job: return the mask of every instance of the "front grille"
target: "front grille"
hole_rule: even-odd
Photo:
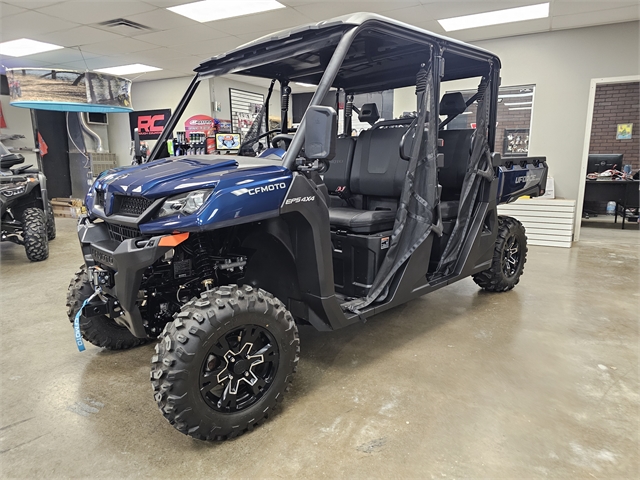
[[[107,224],[109,234],[111,239],[116,241],[121,242],[127,239],[141,237],[142,235],[139,229],[133,227],[129,227],[108,223]]]
[[[129,216],[139,216],[153,204],[153,200],[142,197],[137,197],[121,195],[115,195],[114,202],[113,214],[117,214]]]
[[[96,204],[104,209],[105,205],[105,192],[102,190],[96,190],[95,192],[96,198],[95,204],[96,202]]]

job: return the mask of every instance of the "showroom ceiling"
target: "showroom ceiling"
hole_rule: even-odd
[[[473,41],[547,31],[639,20],[639,1],[616,1],[550,0],[550,13],[548,18],[446,33],[436,20],[446,18],[539,3],[535,0],[472,1],[444,0],[376,0],[364,1],[278,0],[287,8],[205,23],[200,23],[169,11],[167,7],[188,3],[194,0],[0,0],[0,42],[28,38],[66,47],[58,50],[17,58],[1,56],[0,63],[8,67],[63,67],[71,69],[95,69],[139,63],[163,69],[141,75],[138,80],[162,79],[187,75],[201,61],[271,32],[358,11],[374,12],[464,41]]]

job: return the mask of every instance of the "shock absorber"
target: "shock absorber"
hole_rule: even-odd
[[[343,134],[348,137],[351,136],[352,126],[352,118],[354,95],[348,94],[346,98],[344,113],[344,129]]]
[[[193,256],[192,260],[193,268],[196,277],[202,279],[202,284],[209,290],[213,285],[213,279],[215,275],[215,266],[203,235],[195,235],[192,243],[193,251]]]
[[[288,81],[283,80],[281,83],[281,133],[285,134],[288,133],[288,117],[289,103],[291,92],[291,88],[288,84]]]

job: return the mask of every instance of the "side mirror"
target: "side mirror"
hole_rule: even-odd
[[[335,154],[337,134],[337,116],[336,112],[332,107],[322,106],[312,106],[307,109],[305,117],[305,158],[312,160],[330,160],[334,158]]]

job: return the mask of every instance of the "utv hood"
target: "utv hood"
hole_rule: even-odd
[[[276,215],[290,184],[292,176],[291,171],[281,166],[279,161],[257,158],[208,155],[193,157],[172,157],[137,166],[123,167],[104,172],[95,182],[86,199],[86,205],[90,213],[98,217],[121,224],[139,227],[143,233],[148,233],[179,229],[183,231],[201,230],[220,227],[221,222]],[[156,211],[166,198],[199,189],[213,189],[212,194],[197,213],[186,215],[177,214],[159,218]]]
[[[212,188],[216,186],[223,174],[240,169],[240,164],[236,158],[213,155],[196,157],[172,157],[137,166],[122,167],[107,171],[97,179],[94,185],[94,189],[112,194],[135,196],[141,196],[152,199],[173,195],[200,188]]]

